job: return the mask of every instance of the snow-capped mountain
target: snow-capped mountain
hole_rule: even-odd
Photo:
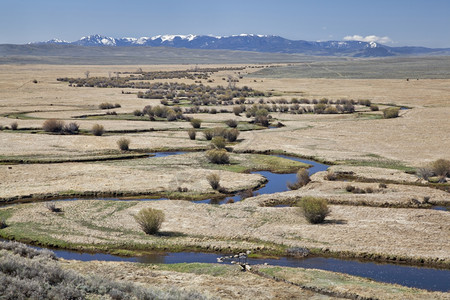
[[[290,40],[279,36],[267,35],[245,34],[226,36],[198,35],[188,34],[190,35],[159,35],[151,37],[144,37],[136,38],[132,37],[116,38],[99,35],[90,35],[73,42],[68,42],[63,40],[55,39],[44,42],[40,42],[35,44],[62,44],[86,46],[113,46],[117,47],[140,46],[185,48],[194,49],[215,49],[249,51],[281,53],[301,53],[309,55],[334,56],[345,56],[368,57],[386,56],[412,54],[424,54],[438,50],[420,47],[390,47],[373,42],[351,41],[322,41],[318,42],[299,40]]]

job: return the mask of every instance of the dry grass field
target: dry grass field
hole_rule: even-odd
[[[177,200],[143,202],[135,201],[122,202],[91,199],[57,202],[64,214],[50,213],[41,202],[0,207],[0,220],[4,219],[8,226],[0,231],[3,237],[65,248],[97,250],[124,254],[149,249],[216,251],[249,249],[266,254],[280,254],[288,247],[307,247],[321,254],[378,260],[401,259],[414,264],[423,263],[447,268],[450,264],[450,217],[448,212],[429,209],[432,205],[449,206],[448,183],[434,184],[418,177],[414,171],[439,159],[450,159],[450,79],[424,79],[407,81],[403,78],[381,79],[319,78],[284,78],[261,65],[16,65],[2,64],[0,71],[0,203],[23,198],[28,201],[47,197],[141,195],[162,196]],[[298,114],[277,111],[269,112],[272,124],[283,123],[281,128],[268,128],[255,124],[253,117],[243,112],[238,116],[232,113],[233,106],[214,104],[200,108],[217,109],[217,113],[184,113],[189,117],[203,120],[195,140],[191,140],[186,132],[193,126],[187,121],[179,119],[171,122],[133,115],[134,111],[161,104],[160,99],[137,98],[138,89],[128,87],[118,88],[76,87],[55,79],[62,77],[84,78],[87,70],[90,78],[110,76],[116,72],[157,71],[191,70],[195,68],[243,67],[239,70],[227,69],[209,73],[209,79],[155,79],[147,82],[160,82],[227,86],[227,78],[238,78],[237,88],[247,87],[264,92],[265,96],[251,98],[248,107],[261,101],[270,106],[276,101],[307,98],[311,100],[304,113]],[[230,279],[215,287],[212,275],[166,270],[148,270],[143,267],[104,263],[97,266],[126,280],[144,282],[149,272],[163,284],[185,286],[182,282],[195,281],[206,294],[226,298],[292,298],[298,288],[242,275],[240,284]],[[255,153],[286,153],[334,164],[328,172],[344,176],[335,180],[328,180],[326,172],[315,173],[310,183],[298,190],[252,197],[238,203],[223,205],[196,204],[185,200],[220,194],[208,184],[207,175],[220,174],[220,185],[229,193],[257,188],[267,180],[259,174],[249,174],[252,170],[293,171],[305,165],[279,158],[266,158]],[[205,130],[226,126],[224,122],[229,119],[237,120],[240,133],[237,140],[227,144],[230,155],[230,164],[216,165],[208,161],[203,151],[211,147],[211,142],[204,137]],[[292,204],[305,196],[317,196],[329,200],[331,212],[323,225],[309,225],[295,207],[270,207],[280,204]],[[369,100],[380,108],[376,112],[363,105],[355,104],[355,113],[323,114],[306,113],[313,100],[325,98],[332,100]],[[162,227],[163,236],[149,236],[142,233],[132,217],[144,206],[160,209],[167,215]],[[80,134],[46,133],[41,127],[48,118],[79,123]],[[156,151],[193,151],[181,155],[156,158],[141,157]],[[384,119],[382,110],[391,106],[409,108],[400,110],[398,118]],[[89,274],[95,264],[67,262],[67,266]],[[293,281],[302,279],[303,275],[277,270],[278,274]],[[400,295],[441,298],[447,295],[418,294],[405,289]],[[130,140],[130,151],[120,151],[116,142],[121,138]],[[90,134],[94,124],[101,124],[106,131],[101,137]],[[363,194],[350,193],[346,190],[348,185],[371,191]],[[262,296],[257,288],[245,289],[245,282],[252,282],[268,293]],[[98,108],[101,103],[121,104],[117,108],[106,110]],[[305,292],[304,297],[322,300],[323,295]],[[348,290],[357,291],[363,283],[358,282]],[[372,286],[369,294],[384,289],[379,286]],[[386,299],[394,299],[398,294],[379,295]],[[184,101],[179,107],[190,108]],[[10,129],[17,121],[17,130]],[[282,69],[290,66],[278,64]]]

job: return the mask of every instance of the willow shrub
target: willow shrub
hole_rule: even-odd
[[[164,220],[164,215],[163,211],[151,208],[142,208],[134,217],[134,219],[145,233],[151,235],[158,233]]]
[[[296,206],[300,207],[302,213],[309,223],[313,224],[317,224],[322,223],[326,217],[330,212],[326,200],[322,198],[318,198],[309,196],[303,198],[297,202]]]
[[[226,150],[224,149],[214,149],[206,151],[206,157],[211,163],[220,164],[228,164],[229,162],[229,156]]]

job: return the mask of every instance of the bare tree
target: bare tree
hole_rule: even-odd
[[[84,73],[87,79],[88,77],[89,79],[90,72],[89,70],[85,71]]]

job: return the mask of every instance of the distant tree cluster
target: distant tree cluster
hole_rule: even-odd
[[[75,78],[63,77],[57,78],[57,81],[68,82],[71,86],[80,87],[97,87],[106,88],[110,87],[121,88],[150,88],[147,82],[138,82],[142,81],[168,79],[189,79],[194,80],[209,79],[214,72],[234,70],[241,70],[245,67],[226,67],[222,68],[195,68],[191,70],[165,71],[157,71],[145,72],[140,68],[134,72],[114,72],[115,76],[111,76],[111,71],[108,77],[89,77],[90,71],[85,71],[85,78]],[[119,75],[127,75],[123,77]]]
[[[235,98],[241,98],[245,99],[247,97],[270,96],[272,94],[267,94],[263,92],[254,90],[246,86],[232,89],[221,86],[212,87],[201,84],[169,83],[157,83],[159,82],[150,84],[149,89],[145,92],[138,92],[137,96],[140,98],[153,99],[164,99],[160,102],[164,105],[175,105],[180,103],[180,101],[186,100],[193,105],[227,105],[235,103],[231,100]]]

